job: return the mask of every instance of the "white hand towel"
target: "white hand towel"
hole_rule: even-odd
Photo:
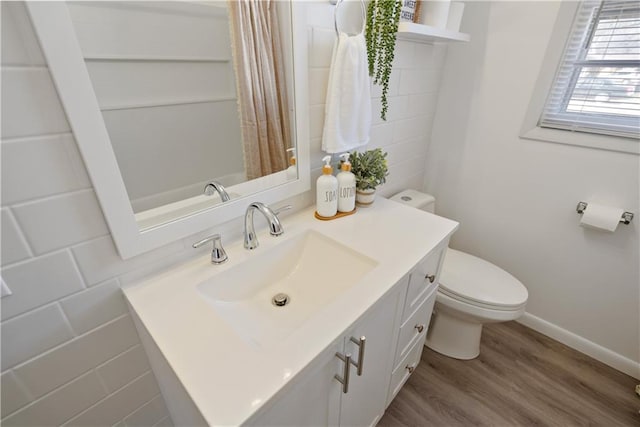
[[[341,32],[334,46],[327,93],[322,148],[326,153],[341,153],[368,144],[370,138],[371,122],[371,99],[365,39],[363,33],[353,36]]]

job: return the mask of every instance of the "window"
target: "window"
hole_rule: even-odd
[[[608,0],[598,1],[586,0],[579,7],[563,57],[538,125],[542,127],[636,138],[640,137],[640,3],[636,1]]]

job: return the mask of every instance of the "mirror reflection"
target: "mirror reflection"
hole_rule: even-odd
[[[85,62],[131,204],[141,228],[155,226],[245,195],[243,183],[273,174],[282,174],[284,180],[297,178],[293,139],[291,30],[285,5],[274,1],[146,2],[92,2],[69,2],[69,9]]]

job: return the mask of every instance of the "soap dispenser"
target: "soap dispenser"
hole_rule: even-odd
[[[295,148],[290,148],[286,150],[287,153],[291,152],[291,157],[289,158],[289,162],[290,166],[287,168],[286,173],[286,177],[288,181],[290,180],[297,179],[297,174],[296,159]]]
[[[322,169],[323,175],[317,179],[316,188],[316,192],[317,196],[316,203],[317,214],[322,217],[331,217],[336,215],[337,211],[337,198],[338,182],[336,178],[332,175],[333,169],[330,164],[331,156],[327,155],[322,159],[325,163]]]
[[[352,212],[355,208],[356,180],[355,176],[351,171],[351,164],[349,160],[350,153],[344,153],[339,156],[342,159],[341,172],[337,174],[338,188],[338,201],[337,210],[340,212]]]

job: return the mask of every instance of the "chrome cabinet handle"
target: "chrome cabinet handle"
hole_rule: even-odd
[[[414,372],[416,365],[417,364],[413,364],[411,365],[407,365],[405,369],[411,374]]]
[[[425,325],[421,324],[417,324],[416,326],[415,324],[415,329],[419,330],[418,331],[418,333],[422,333],[425,327]]]
[[[425,276],[425,280],[426,279],[431,283],[433,283],[435,280],[435,275],[429,275],[428,272]]]
[[[350,366],[352,362],[350,352],[343,356],[340,352],[336,352],[335,356],[339,358],[340,360],[344,362],[343,374],[342,377],[337,374],[333,375],[335,379],[342,384],[342,392],[347,395],[349,388]]]
[[[215,264],[219,264],[223,263],[229,259],[222,245],[221,238],[221,234],[214,234],[202,240],[197,242],[192,245],[193,248],[198,248],[206,243],[211,241],[213,242],[213,246],[211,254],[211,263]]]
[[[365,352],[366,338],[365,336],[361,336],[359,340],[353,337],[350,338],[350,341],[356,344],[359,348],[358,359],[357,363],[352,360],[351,362],[357,369],[357,375],[361,377],[363,370],[363,364]]]

